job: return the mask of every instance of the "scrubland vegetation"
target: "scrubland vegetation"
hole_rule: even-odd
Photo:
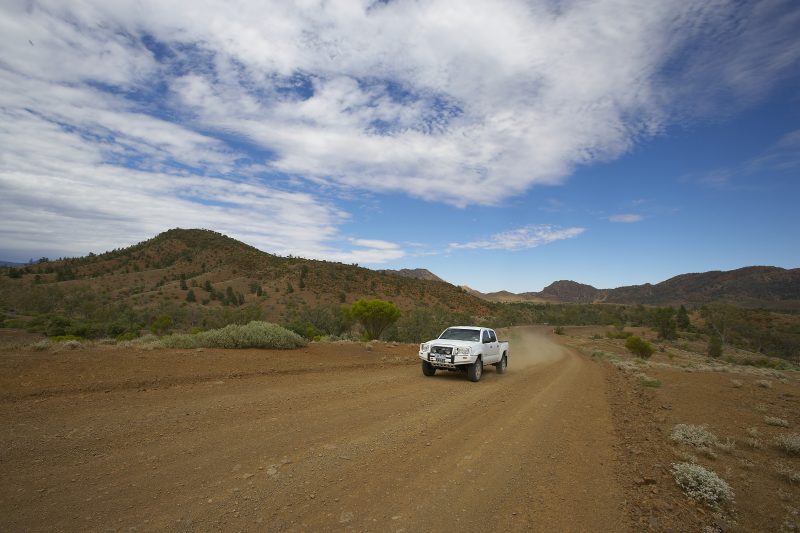
[[[258,321],[277,323],[308,340],[373,338],[414,343],[437,336],[447,326],[458,322],[498,327],[547,323],[557,332],[570,325],[613,325],[608,337],[625,339],[640,358],[652,355],[652,339],[631,340],[627,328],[647,328],[656,333],[656,341],[702,343],[708,356],[725,359],[732,348],[796,361],[800,353],[800,314],[743,308],[725,304],[712,304],[695,308],[610,304],[496,303],[481,300],[459,288],[440,281],[413,279],[343,264],[269,255],[220,234],[203,230],[172,230],[132,247],[75,259],[50,260],[46,257],[23,267],[0,269],[0,327],[21,328],[53,338],[130,340],[148,332],[160,336],[209,330]],[[754,356],[739,362],[756,366],[776,365],[769,357]]]

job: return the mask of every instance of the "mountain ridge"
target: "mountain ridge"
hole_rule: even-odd
[[[749,266],[727,271],[714,271],[681,274],[655,284],[628,285],[610,289],[600,289],[570,280],[555,281],[538,292],[511,293],[507,291],[487,293],[472,292],[488,301],[499,302],[600,303],[658,305],[688,305],[697,306],[713,303],[727,303],[750,307],[762,307],[776,309],[800,309],[800,268],[788,269],[770,266]]]

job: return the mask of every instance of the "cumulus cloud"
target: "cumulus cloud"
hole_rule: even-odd
[[[448,245],[449,250],[475,249],[492,250],[503,250],[514,251],[533,248],[556,241],[576,237],[584,232],[585,228],[576,227],[568,228],[561,228],[549,225],[531,225],[495,234],[487,239],[463,243],[452,243]]]
[[[608,220],[612,222],[621,223],[632,223],[641,221],[644,217],[638,214],[619,214],[610,216]]]
[[[281,184],[296,182],[345,190],[399,193],[435,202],[495,205],[534,186],[562,183],[575,167],[615,158],[674,121],[711,112],[722,94],[727,105],[756,98],[797,68],[800,55],[799,10],[790,0],[750,3],[725,0],[643,3],[637,0],[591,0],[583,2],[472,1],[384,2],[336,0],[325,3],[203,0],[165,2],[152,0],[62,2],[45,0],[6,2],[0,10],[1,206],[15,224],[1,231],[4,248],[23,246],[24,238],[64,243],[69,237],[93,241],[98,227],[107,228],[115,245],[146,237],[158,227],[201,225],[249,239],[249,243],[279,252],[288,250],[316,257],[384,260],[404,253],[400,248],[357,244],[338,232],[347,216],[333,202]],[[37,220],[51,224],[48,231],[36,230]]]

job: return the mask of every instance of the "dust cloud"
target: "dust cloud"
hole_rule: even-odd
[[[564,349],[549,337],[551,328],[544,326],[526,326],[522,327],[505,328],[498,331],[498,335],[504,340],[509,341],[509,367],[518,368],[524,368],[537,365],[555,362],[565,356]]]

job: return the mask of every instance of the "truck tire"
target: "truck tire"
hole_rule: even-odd
[[[482,360],[479,356],[478,359],[472,364],[468,366],[468,379],[472,382],[478,382],[482,375],[483,365]]]
[[[495,365],[496,369],[496,373],[500,374],[504,374],[506,372],[507,366],[507,355],[504,353],[500,361],[501,362],[496,363]]]
[[[425,376],[434,376],[436,372],[436,368],[430,363],[426,361],[422,361],[422,371]]]

